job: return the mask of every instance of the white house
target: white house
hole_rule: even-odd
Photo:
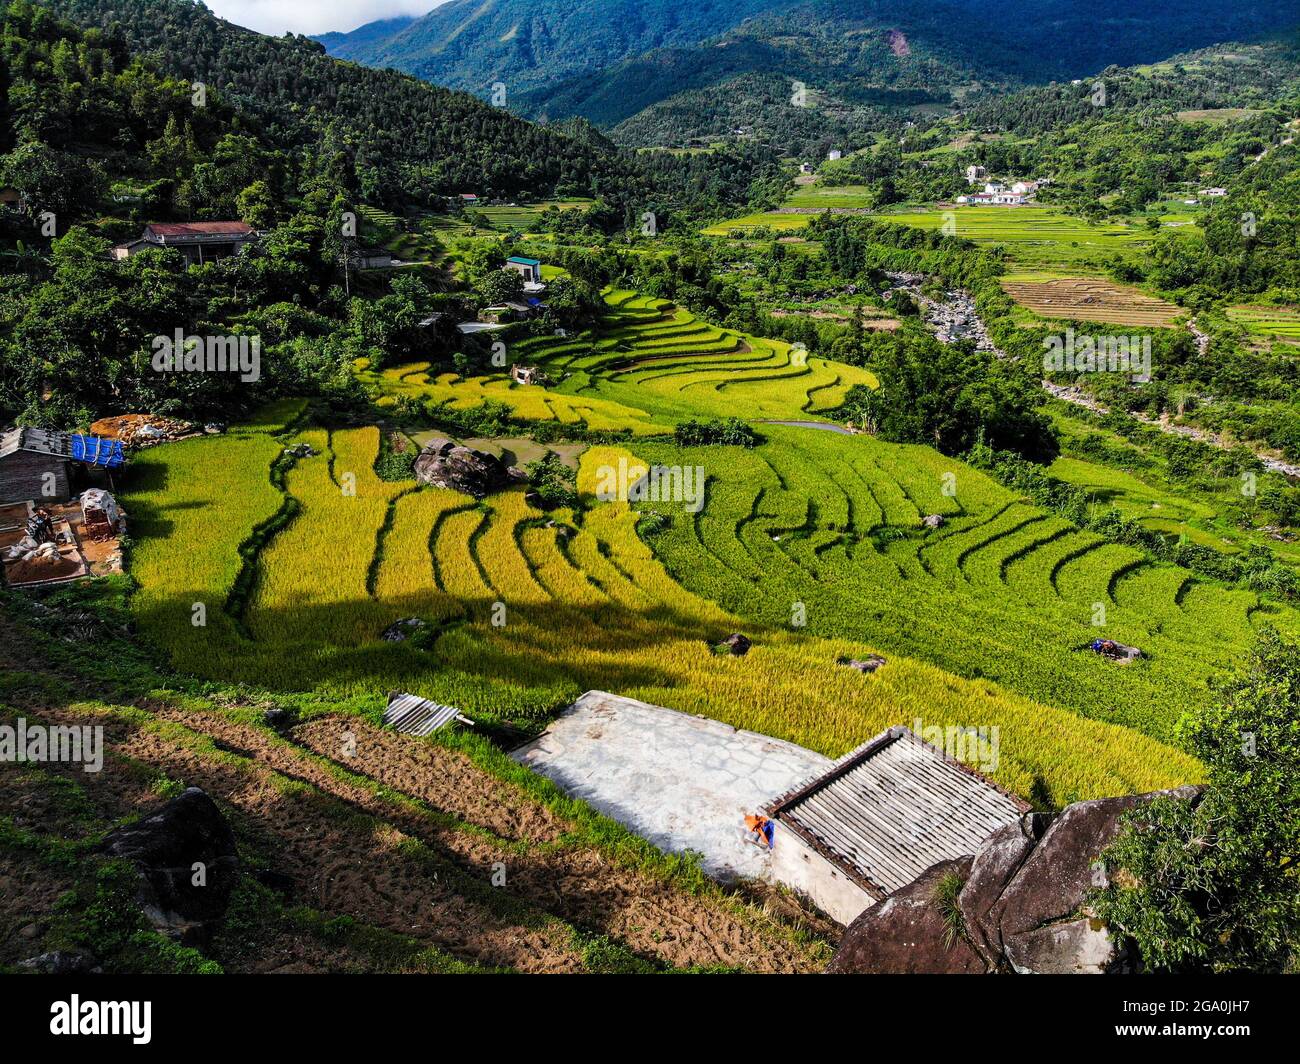
[[[975,165],[969,165],[966,169],[966,179],[969,184],[979,184],[986,176],[986,171],[983,166]]]
[[[842,151],[836,149],[830,151],[828,157],[829,161],[837,161],[842,159]]]

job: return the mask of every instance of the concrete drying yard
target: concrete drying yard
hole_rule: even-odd
[[[832,760],[805,748],[711,720],[599,691],[585,693],[538,738],[515,751],[512,757],[668,852],[696,851],[703,855],[703,868],[716,878],[768,877],[768,852],[748,841],[743,818],[804,780],[829,770]]]

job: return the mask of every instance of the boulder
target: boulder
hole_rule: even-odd
[[[1106,923],[1090,917],[1082,916],[1073,920],[1060,922],[1007,937],[1005,947],[1006,958],[1013,970],[1020,974],[1108,974],[1126,959],[1110,935]]]
[[[972,856],[934,866],[904,888],[864,912],[848,927],[828,971],[871,973],[976,971],[1057,974],[1110,973],[1132,969],[1132,962],[1087,905],[1091,889],[1108,885],[1107,871],[1098,856],[1119,835],[1124,814],[1162,795],[1190,802],[1199,801],[1200,789],[1188,786],[1174,790],[1074,803],[1058,814],[1031,813],[993,833]],[[952,870],[965,879],[957,901],[963,924],[962,946],[942,949],[944,922],[933,887]]]
[[[990,913],[1052,820],[1052,814],[1031,813],[997,831],[983,844],[974,858],[970,873],[959,897],[959,905],[971,944],[991,968],[996,968],[1000,962],[1002,949],[1001,936],[996,920],[989,920]]]
[[[191,787],[140,821],[118,827],[107,836],[99,849],[111,857],[131,861],[141,875],[136,898],[153,927],[187,945],[205,945],[222,920],[240,868],[232,829],[210,797],[202,789]]]
[[[950,941],[947,923],[936,901],[938,883],[951,872],[966,879],[973,859],[967,857],[954,861],[941,862],[924,872],[910,884],[861,913],[847,929],[827,972],[834,973],[914,974],[918,973],[977,974],[985,972],[986,964],[960,935]]]
[[[744,656],[752,648],[752,641],[746,636],[740,633],[732,633],[719,644],[719,648],[725,648],[734,656]]]
[[[421,482],[432,486],[453,489],[478,499],[516,484],[526,483],[528,477],[521,469],[505,465],[497,456],[475,449],[457,445],[449,439],[435,438],[423,448],[414,465],[415,476]]]
[[[49,975],[65,975],[98,974],[102,972],[92,956],[81,951],[71,950],[58,950],[19,961],[16,966],[20,970]]]
[[[946,519],[943,515],[937,514],[926,515],[922,522],[923,526],[928,529],[937,529],[942,527],[945,523]]]
[[[412,637],[427,626],[427,622],[420,618],[412,617],[398,620],[394,622],[381,633],[381,639],[388,642],[402,642]]]

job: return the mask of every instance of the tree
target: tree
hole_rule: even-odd
[[[266,181],[260,179],[253,182],[240,192],[236,199],[236,211],[240,219],[257,229],[268,228],[275,221],[275,202],[270,188]]]
[[[507,302],[520,300],[524,292],[524,281],[521,274],[513,270],[495,270],[484,275],[476,285],[477,292],[487,305],[495,305]]]
[[[1207,766],[1207,787],[1197,803],[1162,797],[1127,815],[1125,832],[1103,853],[1111,884],[1093,897],[1094,910],[1154,971],[1283,971],[1293,964],[1300,937],[1300,739],[1300,647],[1268,629],[1261,635],[1248,665],[1241,673],[1217,684],[1215,704],[1186,716],[1180,725],[1180,739]]]
[[[848,393],[840,415],[863,424],[889,442],[926,444],[952,456],[969,450],[981,437],[997,449],[1013,451],[1034,461],[1050,461],[1060,450],[1049,418],[1041,412],[1042,394],[1024,372],[986,352],[975,351],[967,344],[943,344],[924,336],[893,337],[878,348],[873,368],[882,383],[877,390],[857,386]]]

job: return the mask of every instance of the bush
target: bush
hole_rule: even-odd
[[[726,445],[752,448],[762,441],[754,429],[739,418],[706,420],[691,420],[678,424],[674,432],[676,444],[683,447],[715,445]]]
[[[577,506],[578,496],[576,485],[576,471],[565,465],[556,453],[548,450],[542,458],[527,465],[526,470],[534,492],[539,496],[542,508],[546,510]]]

